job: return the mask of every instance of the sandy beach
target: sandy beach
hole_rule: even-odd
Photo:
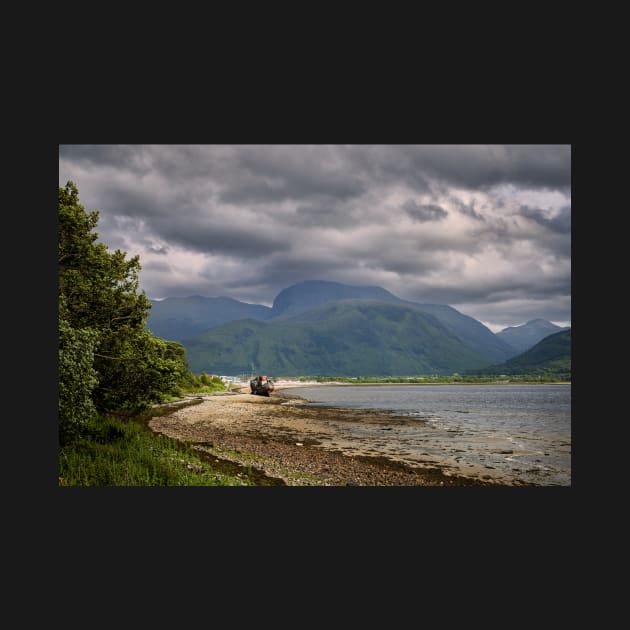
[[[384,431],[392,421],[391,416],[368,410],[311,407],[300,398],[291,395],[291,384],[276,388],[270,397],[251,395],[248,387],[229,393],[189,397],[189,405],[176,409],[172,414],[152,418],[148,423],[151,430],[188,443],[202,456],[217,465],[241,466],[256,471],[259,485],[322,486],[484,486],[497,485],[489,481],[455,474],[446,467],[436,466],[434,462],[413,466],[385,456],[356,442],[345,441],[335,427],[345,422],[367,422],[381,425]]]

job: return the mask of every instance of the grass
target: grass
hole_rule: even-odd
[[[181,396],[165,396],[161,404],[150,407],[138,415],[130,417],[112,415],[96,417],[82,428],[80,437],[59,447],[58,468],[58,482],[60,486],[239,486],[284,485],[281,480],[270,478],[252,465],[252,461],[240,463],[196,450],[192,445],[151,431],[148,425],[150,418],[172,413],[179,408],[200,403],[201,400],[184,400]],[[181,394],[215,393],[231,389],[218,378],[207,378],[203,375],[194,379],[182,388]]]
[[[193,451],[192,447],[162,435],[153,433],[146,428],[146,417],[125,421],[113,418],[101,418],[89,424],[77,441],[59,448],[59,486],[230,486],[257,485],[252,479],[252,470],[244,469],[240,472],[225,473],[221,468],[203,460]]]

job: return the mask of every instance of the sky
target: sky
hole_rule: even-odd
[[[281,289],[305,280],[329,280],[352,285],[379,286],[404,299],[422,303],[447,304],[483,323],[494,332],[541,317],[563,327],[571,325],[571,145],[102,145],[59,145],[59,187],[73,180],[86,211],[98,211],[97,240],[141,259],[140,288],[152,299],[189,296],[224,297],[270,306]]]

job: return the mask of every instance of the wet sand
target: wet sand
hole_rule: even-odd
[[[309,406],[302,399],[291,395],[288,387],[274,391],[270,397],[251,395],[244,387],[237,393],[191,396],[188,405],[177,409],[171,414],[152,418],[147,424],[151,430],[188,443],[206,459],[217,464],[238,466],[255,471],[258,485],[325,486],[481,486],[506,485],[454,473],[448,466],[440,466],[428,461],[414,466],[378,452],[356,441],[345,439],[337,428],[342,422],[380,424],[385,431],[392,422],[410,422],[406,419],[373,411]]]

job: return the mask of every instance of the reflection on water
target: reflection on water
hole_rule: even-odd
[[[510,481],[520,480],[541,485],[571,485],[571,385],[411,385],[406,386],[322,386],[291,389],[291,393],[306,399],[312,404],[319,405],[382,410],[392,414],[392,422],[387,426],[367,422],[355,423],[338,423],[339,444],[350,449],[358,443],[372,451],[415,464],[436,462],[449,464],[454,472]],[[407,421],[397,421],[395,416],[403,416]]]

